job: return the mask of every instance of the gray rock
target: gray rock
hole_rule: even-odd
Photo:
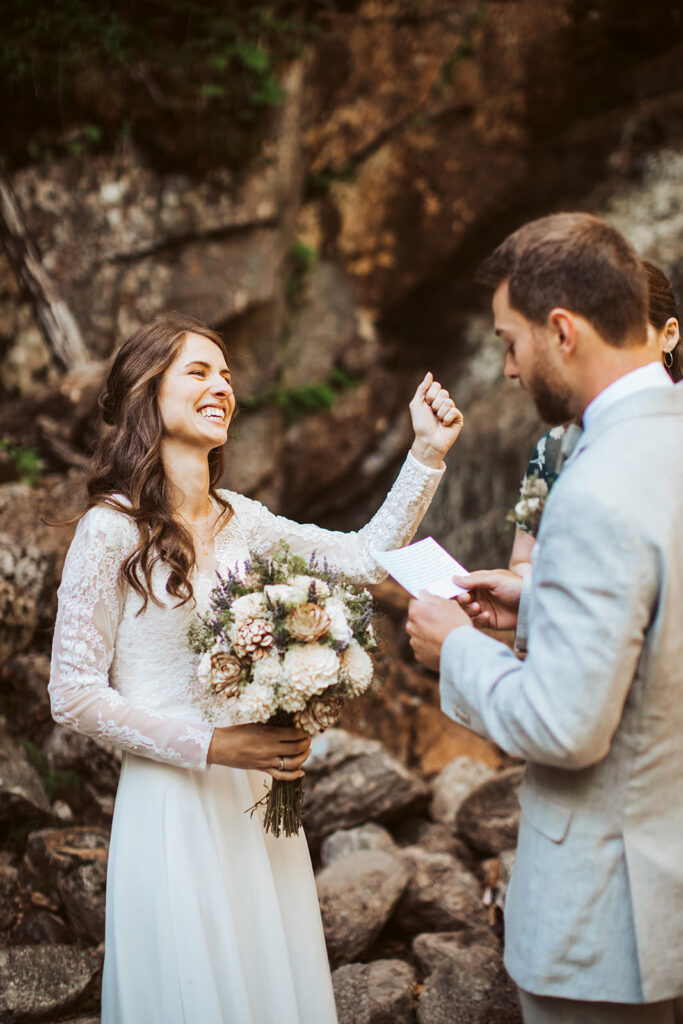
[[[462,929],[484,919],[478,880],[452,856],[445,853],[429,853],[418,847],[411,847],[402,851],[401,855],[410,873],[410,879],[395,913],[395,923],[402,930],[413,934],[423,931],[442,931]]]
[[[37,627],[45,621],[46,605],[48,613],[53,604],[45,592],[45,581],[49,576],[52,568],[49,557],[33,543],[26,543],[16,547],[14,537],[0,532],[0,660],[4,660],[16,651],[26,647]],[[17,487],[22,485],[15,484],[8,487]]]
[[[70,540],[71,531],[48,525],[43,520],[57,520],[73,514],[74,504],[81,496],[81,477],[44,476],[35,486],[19,482],[0,485],[0,663],[29,646],[36,629],[52,629],[56,610],[56,591],[64,556]],[[47,694],[44,688],[40,696],[42,705],[47,703]],[[6,678],[3,666],[3,685]]]
[[[467,932],[452,936],[449,946],[442,946],[439,955],[435,955],[433,942],[430,954],[436,965],[425,981],[418,1003],[417,1014],[418,1024],[523,1024],[516,989],[504,968],[500,952],[488,942],[468,942]]]
[[[379,850],[359,850],[333,863],[319,872],[316,879],[322,918],[329,954],[333,963],[348,963],[358,958],[369,948],[389,919],[407,884],[409,871],[402,857]]]
[[[73,941],[73,934],[64,921],[57,913],[59,906],[56,900],[26,885],[22,874],[8,853],[0,851],[0,932],[5,938],[6,945],[20,945],[42,943],[68,943]]]
[[[51,770],[70,771],[91,779],[94,789],[99,793],[115,794],[117,788],[121,763],[121,752],[112,748],[103,742],[76,732],[60,725],[55,725],[42,747]]]
[[[324,868],[353,852],[360,850],[380,850],[391,853],[397,851],[397,846],[388,830],[375,823],[370,822],[350,830],[339,830],[325,837],[321,845],[320,854],[321,862]]]
[[[333,973],[332,978],[339,1024],[410,1024],[413,1020],[413,1003],[416,981],[414,969],[402,960],[378,960],[368,964],[355,963],[340,967]]]
[[[412,952],[422,973],[426,976],[458,959],[463,951],[475,946],[482,950],[489,950],[500,955],[500,945],[495,935],[490,930],[483,928],[473,928],[455,932],[435,932],[425,933],[415,936],[412,943]]]
[[[16,914],[16,897],[19,886],[19,871],[13,862],[10,854],[3,851],[0,854],[0,934],[7,935],[14,921]]]
[[[304,823],[309,842],[314,847],[327,835],[339,829],[349,829],[369,821],[388,822],[425,804],[430,792],[426,783],[389,754],[382,744],[352,736],[337,728],[313,740],[313,752],[306,765],[307,783]]]
[[[53,1020],[78,1009],[97,992],[102,958],[95,952],[67,945],[45,944],[0,949],[0,1018],[4,1024],[26,1024],[38,1020]]]
[[[49,815],[50,806],[37,770],[31,765],[24,750],[9,734],[0,719],[0,821],[15,823],[23,819],[33,818],[37,815]]]
[[[478,760],[465,756],[456,758],[444,767],[432,782],[433,797],[430,806],[430,812],[434,820],[454,830],[458,811],[463,802],[470,793],[488,779],[495,775],[495,771],[489,766]]]
[[[455,837],[446,826],[438,822],[424,822],[416,830],[412,842],[404,845],[417,845],[427,852],[438,853],[447,853],[466,864],[468,859],[471,855],[469,850],[462,841]]]
[[[306,276],[305,295],[302,304],[293,314],[289,337],[285,345],[282,362],[283,372],[283,384],[288,387],[299,387],[303,383],[326,382],[347,346],[357,338],[356,307],[354,293],[348,282],[335,264],[322,260],[313,264]]]
[[[493,856],[504,850],[513,849],[516,845],[520,815],[518,793],[525,769],[517,766],[503,771],[473,791],[462,804],[457,815],[456,826],[459,836],[477,851],[486,855]]]
[[[92,827],[73,827],[60,829],[49,829],[30,834],[24,859],[27,867],[34,874],[45,879],[52,885],[62,901],[65,913],[76,934],[89,942],[100,942],[104,937],[106,875],[109,838],[106,830]]]

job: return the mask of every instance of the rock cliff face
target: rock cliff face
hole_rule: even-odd
[[[289,66],[282,81],[287,94],[258,157],[238,174],[225,169],[197,177],[153,169],[127,140],[109,154],[74,156],[22,169],[13,179],[23,210],[48,270],[73,312],[94,359],[106,359],[119,339],[162,309],[182,308],[223,328],[230,343],[242,409],[230,450],[225,482],[295,516],[347,527],[360,522],[375,505],[410,438],[405,404],[425,365],[433,367],[466,412],[466,427],[429,523],[469,565],[490,564],[505,557],[511,538],[502,525],[539,424],[526,399],[500,380],[501,356],[489,335],[487,299],[472,292],[475,263],[508,230],[527,217],[569,204],[602,212],[632,237],[639,249],[678,278],[679,174],[683,113],[679,17],[670,5],[565,1],[550,7],[539,0],[468,2],[367,1],[326,6],[306,53]],[[56,379],[44,342],[5,265],[0,265],[1,382],[6,396],[31,395]],[[45,447],[45,428],[33,424],[17,440]],[[61,438],[81,449],[91,438],[81,425]],[[51,467],[64,468],[51,443]]]

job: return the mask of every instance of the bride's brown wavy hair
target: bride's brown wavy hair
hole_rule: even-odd
[[[136,522],[140,541],[121,566],[120,579],[130,585],[142,598],[141,613],[150,599],[158,606],[164,604],[153,594],[152,573],[156,563],[163,562],[171,569],[165,590],[182,605],[194,598],[190,575],[196,563],[194,546],[190,532],[173,516],[167,479],[161,457],[163,426],[158,404],[158,394],[163,375],[179,353],[188,333],[199,334],[216,344],[228,361],[227,349],[220,335],[193,317],[177,313],[169,313],[140,328],[122,344],[115,356],[99,401],[103,421],[101,434],[94,452],[87,485],[88,499],[83,514],[92,507],[103,505],[124,513]],[[233,508],[215,490],[225,467],[223,446],[210,450],[208,458],[211,497],[221,508],[220,516],[229,518]]]

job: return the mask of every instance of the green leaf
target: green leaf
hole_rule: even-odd
[[[83,134],[87,141],[95,145],[99,144],[102,140],[103,136],[102,128],[98,125],[94,124],[89,124],[84,127]]]
[[[263,81],[259,89],[251,93],[249,99],[252,104],[258,106],[276,106],[281,105],[287,95],[286,90],[282,87],[274,76],[268,75]]]
[[[260,74],[264,74],[270,69],[270,57],[268,51],[257,43],[246,42],[235,44],[231,49],[231,53],[236,57],[249,69]]]
[[[224,86],[213,83],[206,83],[200,87],[200,95],[205,98],[223,98],[226,94],[227,90]]]

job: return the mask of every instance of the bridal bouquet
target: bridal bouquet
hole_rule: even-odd
[[[198,668],[199,695],[206,717],[219,724],[229,714],[230,724],[253,723],[299,727],[312,735],[336,723],[346,699],[366,692],[373,678],[373,664],[368,652],[376,647],[372,628],[373,602],[370,593],[356,586],[312,556],[309,562],[292,554],[284,543],[274,557],[254,559],[244,565],[244,572],[235,571],[219,577],[210,597],[210,611],[194,624],[189,635],[191,646],[200,656]],[[303,780],[287,781],[274,779],[266,798],[264,828],[276,835],[294,835],[300,829],[303,800]]]

